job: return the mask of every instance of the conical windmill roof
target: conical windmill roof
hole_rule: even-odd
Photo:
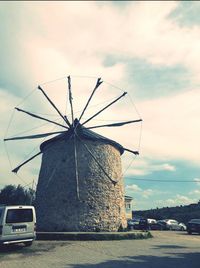
[[[119,151],[121,155],[124,153],[124,149],[123,146],[116,142],[103,136],[96,133],[80,125],[78,125],[76,129],[76,132],[79,138],[82,139],[86,140],[99,141],[113,146]],[[73,134],[73,129],[69,129],[64,133],[58,135],[44,142],[40,145],[40,150],[43,152],[47,146],[51,145],[51,144],[61,140],[68,140]]]

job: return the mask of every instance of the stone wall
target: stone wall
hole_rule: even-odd
[[[37,226],[39,231],[117,231],[120,227],[126,228],[126,221],[124,201],[124,189],[122,175],[120,153],[116,148],[108,144],[97,141],[84,140],[84,142],[110,177],[118,182],[115,186],[100,168],[96,162],[87,151],[82,142],[76,140],[77,152],[79,192],[79,199],[77,193],[77,187],[75,171],[74,150],[74,139],[72,138],[69,140],[63,140],[57,141],[45,147],[42,158],[42,162],[36,194],[36,202]]]

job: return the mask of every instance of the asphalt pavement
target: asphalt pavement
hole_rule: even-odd
[[[153,238],[142,240],[101,241],[35,241],[31,247],[22,247],[21,245],[0,249],[0,268],[51,268],[129,268],[147,268],[200,268],[200,235],[189,235],[185,232],[165,231],[152,231]]]

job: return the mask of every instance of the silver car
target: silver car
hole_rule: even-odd
[[[183,225],[182,227],[178,222],[178,221],[171,219],[164,219],[166,220],[161,220],[156,223],[160,224],[162,226],[162,230],[174,230],[179,231],[183,229]]]
[[[35,238],[36,238],[36,219],[35,210],[33,206],[0,206],[0,245],[5,245],[19,243],[23,243],[27,246],[30,246]]]

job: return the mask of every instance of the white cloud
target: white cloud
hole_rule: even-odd
[[[199,76],[199,63],[200,47],[199,42],[200,27],[187,28],[178,26],[175,20],[171,20],[168,16],[178,5],[178,1],[170,2],[143,2],[131,3],[121,10],[106,4],[99,5],[95,2],[81,3],[66,2],[50,3],[24,3],[21,7],[24,11],[25,16],[16,15],[15,20],[21,26],[13,29],[21,38],[17,38],[18,50],[12,50],[17,59],[23,53],[23,61],[15,60],[23,63],[22,68],[15,68],[20,70],[20,77],[27,77],[27,67],[29,84],[35,85],[70,73],[76,74],[97,76],[102,73],[105,80],[112,82],[116,85],[122,84],[126,77],[125,64],[118,63],[113,66],[107,67],[103,66],[103,61],[108,53],[117,56],[139,57],[155,64],[159,64],[163,66],[181,64],[192,70],[194,75]],[[137,105],[144,121],[141,155],[151,155],[157,158],[182,158],[199,163],[199,154],[196,146],[200,132],[198,125],[199,103],[199,90],[187,92],[167,98],[163,98],[139,103]],[[141,169],[134,172],[142,174]],[[33,24],[29,18],[34,18]],[[8,65],[14,64],[12,60]],[[7,49],[9,55],[9,45]]]
[[[149,170],[150,172],[157,171],[174,171],[176,170],[175,166],[172,165],[167,163],[163,163],[165,164],[149,164]]]
[[[200,160],[200,156],[197,144],[199,143],[200,129],[199,118],[200,110],[199,101],[200,91],[197,89],[175,95],[174,96],[145,101],[139,104],[141,113],[144,119],[142,142],[141,155],[151,155],[164,161],[179,158],[199,164]]]
[[[80,14],[76,6],[68,5],[67,9],[79,17],[76,24],[70,29],[69,34],[75,33],[75,37],[70,45],[74,45],[81,42],[87,54],[90,55],[91,51],[101,53],[106,53],[109,51],[116,55],[126,55],[145,59],[153,64],[165,65],[173,65],[182,64],[193,71],[194,76],[199,79],[199,75],[197,71],[199,66],[198,57],[200,53],[199,39],[200,29],[199,27],[188,28],[180,27],[175,20],[170,20],[168,16],[179,4],[176,2],[160,2],[156,3],[152,2],[140,2],[128,5],[122,12],[116,9],[112,9],[111,6],[104,5],[100,8],[95,5],[91,5],[87,6],[85,14]],[[56,24],[47,20],[46,27],[57,27]],[[62,31],[56,31],[56,40],[62,38]],[[101,22],[97,19],[101,15]],[[109,16],[109,23],[105,18]],[[101,32],[101,38],[99,38],[99,32]],[[66,22],[63,18],[61,22]],[[67,23],[62,24],[66,26]]]
[[[148,159],[144,157],[140,156],[140,157],[134,160],[127,170],[125,169],[125,176],[142,176],[146,175],[151,174],[156,171],[170,172],[174,172],[176,169],[177,168],[173,165],[168,163],[164,163],[156,164],[154,163],[154,159]],[[126,167],[127,162],[130,163],[132,162],[127,161],[124,161],[123,166]]]
[[[177,194],[173,199],[171,198],[170,198],[166,200],[158,200],[158,204],[161,206],[170,206],[187,205],[193,203],[195,203],[199,200],[190,198],[188,196],[184,196],[184,195]]]
[[[194,178],[194,181],[198,184],[196,185],[200,185],[200,178]]]
[[[192,195],[196,195],[200,196],[200,190],[198,189],[192,191],[188,194]]]
[[[200,178],[194,178],[195,183],[196,182],[200,182]]]
[[[139,194],[140,196],[141,197],[147,199],[151,196],[155,194],[156,192],[157,194],[157,191],[152,189],[143,189],[139,187],[139,186],[135,184],[130,184],[132,185],[126,185],[125,189],[126,191],[131,193],[134,194]]]
[[[155,194],[155,191],[151,189],[147,189],[142,192],[142,196],[147,199],[151,196]]]
[[[175,171],[176,170],[175,166],[174,166],[170,164],[166,163],[161,165],[160,166],[160,170],[162,170]]]
[[[134,192],[142,191],[142,190],[138,185],[134,184],[130,185],[127,185],[126,188],[128,190],[130,190]]]
[[[2,116],[0,118],[1,131],[0,136],[2,141],[3,138],[6,134],[8,126],[9,123],[13,112],[13,109],[17,103],[18,103],[20,99],[15,96],[11,93],[4,90],[0,88],[0,99],[2,100],[1,103],[0,108],[0,112]]]
[[[23,50],[24,56],[24,64],[29,65],[30,76],[34,75],[37,81],[47,81],[52,77],[57,77],[66,73],[72,72],[89,75],[103,73],[112,81],[116,83],[125,77],[125,73],[121,67],[118,68],[112,67],[107,68],[103,67],[102,61],[108,53],[118,56],[136,57],[147,60],[153,64],[165,65],[173,65],[182,64],[193,71],[195,77],[200,79],[198,72],[200,49],[199,42],[200,27],[195,27],[191,28],[181,27],[173,20],[168,17],[171,12],[180,4],[176,1],[169,2],[145,2],[129,3],[122,11],[106,3],[100,5],[94,2],[80,3],[73,2],[41,3],[23,3],[20,8],[24,10],[25,16],[14,18],[19,25],[17,29],[18,35],[24,38],[18,38],[17,42]]]

